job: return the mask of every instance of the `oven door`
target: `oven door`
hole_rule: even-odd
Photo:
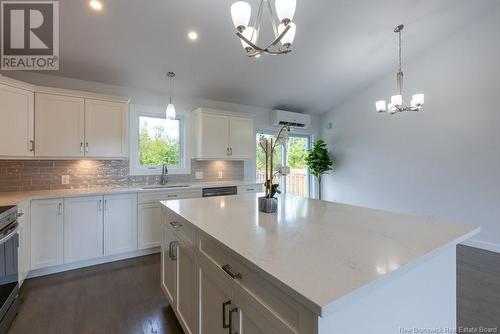
[[[19,239],[17,231],[18,223],[15,222],[0,231],[0,314],[0,333],[5,321],[11,316],[6,314],[11,313],[11,307],[17,299],[18,293],[18,241]]]

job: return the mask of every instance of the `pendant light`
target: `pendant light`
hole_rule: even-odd
[[[172,82],[175,76],[175,73],[173,72],[168,72],[167,75],[170,81],[170,93],[169,104],[167,105],[166,112],[166,119],[169,120],[175,120],[176,118],[176,113],[175,108],[172,102]]]
[[[404,27],[402,24],[397,26],[393,31],[398,34],[399,48],[399,63],[397,75],[397,95],[392,95],[389,104],[384,100],[376,101],[376,112],[388,112],[392,114],[400,112],[416,111],[420,111],[422,109],[424,102],[424,94],[414,94],[409,104],[404,100],[403,95],[403,77],[401,55],[401,33]]]

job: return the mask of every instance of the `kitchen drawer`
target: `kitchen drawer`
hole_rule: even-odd
[[[184,199],[189,198],[196,198],[201,197],[201,189],[193,189],[191,190],[175,191],[161,192],[139,193],[138,198],[138,203],[140,204],[153,203],[157,203],[164,200]]]
[[[222,266],[230,265],[232,274],[239,274],[242,276],[233,279],[236,285],[240,287],[253,296],[262,304],[280,317],[283,322],[289,327],[300,333],[303,332],[304,326],[311,326],[314,320],[314,316],[288,295],[275,285],[261,275],[257,269],[252,269],[238,260],[215,241],[204,236],[199,236],[199,249],[201,256],[210,261],[222,270]],[[225,270],[224,273],[231,277]]]
[[[188,222],[173,213],[167,208],[163,208],[164,216],[163,221],[165,224],[165,226],[177,236],[191,245],[194,246],[196,245],[196,231],[195,227]]]
[[[258,184],[254,184],[241,186],[238,186],[237,192],[240,196],[240,194],[251,193],[255,193],[262,192],[263,190],[263,185],[259,183]]]

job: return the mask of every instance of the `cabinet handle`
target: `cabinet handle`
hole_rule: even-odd
[[[86,153],[89,153],[89,144],[90,143],[86,142]]]
[[[231,300],[229,300],[227,301],[222,303],[222,326],[225,330],[227,327],[230,331],[231,330],[230,328],[231,324],[231,320],[229,320],[229,323],[226,323],[226,307],[231,305]]]
[[[229,311],[229,330],[228,328],[229,334],[233,334],[233,333],[232,326],[233,328],[232,317],[233,313],[234,313],[238,312],[238,308],[236,306]],[[238,334],[238,332],[235,333]]]
[[[30,150],[30,152],[34,152],[35,148],[34,144],[34,140],[29,140],[30,146],[29,152]]]
[[[80,152],[83,153],[83,142],[80,142]]]
[[[102,211],[102,200],[99,200],[98,203],[98,211]]]
[[[177,254],[173,252],[175,251],[173,250],[178,244],[178,242],[176,241],[171,241],[169,244],[169,258],[174,261],[178,260],[177,259]]]
[[[247,188],[247,191],[255,191],[255,189],[253,188]]]
[[[107,199],[105,199],[104,202],[104,210],[107,211]]]
[[[171,224],[170,225],[175,228],[179,228],[182,227],[182,224],[178,222],[174,221],[173,221],[169,223]]]
[[[62,215],[62,204],[60,201],[58,204],[58,215]]]
[[[232,154],[232,148],[229,148],[230,155],[232,156],[233,152]]]
[[[241,273],[235,272],[234,272],[229,264],[227,264],[222,266],[222,270],[226,272],[232,279],[242,279],[242,277]]]
[[[177,195],[175,194],[170,194],[172,195],[167,195],[167,198],[177,198]]]

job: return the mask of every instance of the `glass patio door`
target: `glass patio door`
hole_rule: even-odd
[[[290,169],[290,174],[285,177],[276,176],[273,180],[273,183],[280,183],[280,189],[283,193],[287,193],[305,197],[310,197],[311,186],[310,185],[310,176],[309,171],[305,163],[305,159],[307,152],[311,144],[310,136],[304,135],[298,135],[290,134],[286,148],[281,146],[276,148],[273,157],[273,166],[288,166]],[[256,133],[256,181],[265,183],[265,155],[259,145],[259,140],[262,135],[270,138],[274,135],[265,133]]]

